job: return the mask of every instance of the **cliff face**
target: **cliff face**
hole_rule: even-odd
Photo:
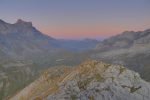
[[[76,67],[71,68],[69,67],[55,67],[48,70],[41,75],[41,77],[10,99],[11,100],[33,100],[31,99],[40,100],[46,99],[49,100],[150,100],[150,84],[141,79],[138,73],[135,72],[127,69],[122,66],[106,64],[106,63],[94,61],[87,61]]]

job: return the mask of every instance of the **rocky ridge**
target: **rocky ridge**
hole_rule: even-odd
[[[39,79],[32,83],[14,96],[14,97],[10,98],[10,100],[44,100],[42,99],[51,100],[149,100],[150,98],[150,84],[140,78],[139,74],[126,68],[122,66],[116,65],[107,64],[102,62],[94,61],[87,61],[76,67],[71,68],[69,67],[57,67],[51,68],[43,73]]]

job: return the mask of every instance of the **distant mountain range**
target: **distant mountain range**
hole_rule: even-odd
[[[66,40],[58,40],[51,37],[43,34],[34,27],[33,27],[31,22],[26,22],[20,19],[14,24],[10,24],[0,20],[0,41],[1,53],[3,56],[5,55],[9,57],[15,58],[19,58],[23,59],[27,57],[32,56],[43,53],[44,52],[49,53],[53,53],[57,52],[61,50],[65,50],[80,51],[89,49],[94,48],[98,41],[88,39],[80,41]]]
[[[141,77],[148,81],[150,81],[150,51],[150,29],[143,31],[133,32],[135,31],[126,31],[121,34],[111,37],[102,41],[92,40],[93,39],[77,40],[68,40],[56,39],[44,34],[39,31],[33,26],[31,22],[27,22],[20,19],[14,24],[7,23],[0,19],[0,100],[10,96],[26,86],[33,81],[40,75],[42,71],[50,67],[63,65],[72,66],[77,65],[86,60],[89,59],[101,60],[102,61],[114,64],[124,65],[130,69],[140,73]]]

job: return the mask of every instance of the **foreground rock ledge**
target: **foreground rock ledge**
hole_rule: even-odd
[[[150,84],[141,79],[138,73],[135,72],[125,68],[125,67],[117,65],[106,64],[106,63],[95,61],[87,61],[76,67],[68,67],[64,66],[54,67],[49,69],[42,74],[41,77],[18,93],[13,97],[9,99],[11,100],[150,100]]]

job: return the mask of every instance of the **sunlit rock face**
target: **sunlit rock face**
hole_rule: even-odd
[[[17,94],[12,98],[9,100],[18,100],[22,97],[22,100],[28,100],[37,99],[42,100],[40,99],[55,100],[149,100],[150,98],[150,83],[146,82],[140,78],[139,74],[133,71],[129,70],[122,66],[116,65],[107,64],[102,62],[92,61],[87,61],[76,67],[71,68],[69,67],[55,67],[48,70],[41,75],[41,77]]]

